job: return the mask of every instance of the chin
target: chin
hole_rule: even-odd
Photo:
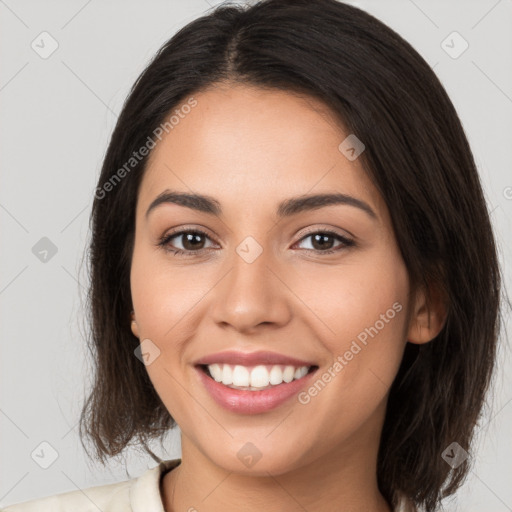
[[[304,458],[293,446],[288,449],[279,442],[266,440],[252,442],[251,441],[243,442],[234,440],[229,446],[220,446],[212,453],[210,449],[203,452],[209,455],[210,460],[216,465],[230,472],[243,475],[258,476],[280,475],[296,469],[301,466],[301,462]],[[277,449],[280,445],[281,449]]]

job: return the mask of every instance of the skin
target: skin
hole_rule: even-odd
[[[440,303],[427,312],[423,290],[411,293],[407,270],[401,257],[385,203],[362,169],[359,158],[350,162],[337,148],[348,134],[321,101],[284,91],[269,91],[245,85],[222,84],[193,95],[198,103],[154,148],[139,190],[136,209],[136,231],[131,273],[131,288],[134,312],[131,331],[141,340],[150,339],[161,352],[146,368],[155,389],[181,429],[182,464],[162,478],[162,498],[166,511],[236,511],[242,502],[244,511],[392,511],[377,487],[376,460],[389,390],[398,370],[406,343],[427,343],[439,333],[446,317]],[[293,398],[274,410],[251,416],[225,410],[214,402],[198,378],[192,362],[208,354],[231,349],[245,351],[268,350],[316,362],[321,376],[366,327],[372,326],[396,301],[404,306],[307,405]],[[366,201],[377,214],[376,221],[358,208],[348,205],[333,205],[277,220],[276,204],[294,195],[341,192]],[[175,204],[163,204],[144,217],[149,204],[166,189],[206,194],[219,200],[223,211],[219,218]],[[177,236],[169,244],[202,253],[180,258],[158,246],[159,238],[179,227],[208,231],[195,246],[188,245],[185,237]],[[357,245],[345,248],[336,238],[329,239],[329,247],[341,250],[326,256],[307,232],[324,228],[354,240]],[[238,255],[235,248],[251,235],[264,251],[250,264]],[[254,444],[263,456],[251,469],[242,464],[236,454],[248,441]]]

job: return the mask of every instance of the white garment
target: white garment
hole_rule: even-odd
[[[148,470],[138,477],[116,483],[91,487],[81,490],[76,490],[51,496],[34,499],[2,508],[0,512],[133,512],[165,512],[160,491],[160,479],[167,471],[179,465],[181,459],[163,461],[155,467]]]

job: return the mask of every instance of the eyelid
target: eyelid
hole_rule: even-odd
[[[198,232],[203,234],[212,240],[215,240],[215,237],[211,235],[211,233],[209,229],[200,225],[194,224],[196,225],[186,225],[177,227],[165,232],[160,238],[166,238],[175,235],[182,234],[185,232]]]
[[[214,237],[209,233],[207,229],[202,227],[197,227],[181,226],[171,230],[162,235],[158,240],[160,244],[166,240],[181,236],[187,233],[198,233],[203,235],[211,241],[219,245],[216,241]],[[199,252],[205,248],[193,252]]]
[[[319,232],[329,232],[337,235],[344,238],[349,239],[355,242],[357,238],[353,234],[346,230],[342,230],[342,229],[334,226],[328,225],[320,225],[322,226],[317,226],[306,229],[300,236],[300,241],[305,236]]]
[[[341,243],[341,247],[326,250],[322,251],[313,249],[302,249],[308,252],[312,252],[316,254],[320,254],[328,255],[333,254],[357,245],[353,237],[348,237],[340,233],[334,228],[312,228],[312,229],[302,234],[302,236],[294,243],[292,247],[302,242],[307,239],[311,236],[318,234],[324,234],[336,240]]]

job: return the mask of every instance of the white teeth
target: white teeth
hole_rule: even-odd
[[[240,365],[219,364],[215,363],[207,366],[214,380],[232,388],[238,388],[256,390],[290,382],[304,377],[308,372],[310,368],[306,366],[300,367],[276,365],[269,366],[261,365],[253,367],[247,367]]]
[[[260,388],[265,387],[269,385],[269,373],[265,367],[261,365],[253,368],[250,374],[250,384],[252,387],[256,387]]]
[[[299,379],[307,374],[307,367],[296,368],[294,375],[294,379]]]
[[[283,373],[280,367],[278,366],[273,366],[270,372],[269,377],[269,383],[273,385],[277,385],[282,383],[283,379]]]
[[[223,384],[228,385],[233,383],[233,373],[232,368],[228,365],[223,365],[222,372],[221,380]]]
[[[233,385],[238,386],[250,386],[250,375],[248,370],[245,366],[235,365],[232,376]]]
[[[222,370],[219,364],[213,364],[208,367],[213,378],[218,382],[222,381]]]
[[[282,379],[287,383],[291,382],[294,378],[295,368],[292,366],[286,366],[284,370]]]

